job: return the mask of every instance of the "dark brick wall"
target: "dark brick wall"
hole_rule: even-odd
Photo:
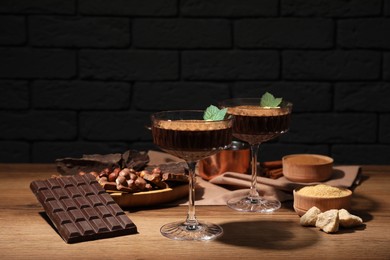
[[[169,109],[202,109],[223,99],[234,97],[259,97],[265,90],[294,102],[294,114],[290,132],[276,140],[262,145],[261,160],[273,160],[290,153],[318,153],[332,155],[338,164],[389,164],[390,158],[390,1],[385,0],[60,0],[0,0],[0,162],[52,162],[55,158],[67,156],[80,156],[84,153],[99,153],[122,152],[128,148],[141,149],[152,148],[150,132],[143,126],[148,125],[151,112]]]

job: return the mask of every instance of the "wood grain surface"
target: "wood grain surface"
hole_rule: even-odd
[[[73,244],[66,244],[48,222],[42,207],[29,189],[30,182],[37,179],[45,179],[56,173],[55,166],[48,164],[0,164],[0,197],[0,259],[201,259],[279,259],[283,258],[296,259],[390,259],[390,166],[363,166],[361,184],[355,188],[352,200],[352,212],[364,219],[364,225],[358,228],[341,230],[335,234],[327,234],[317,229],[299,226],[299,216],[293,211],[292,202],[284,203],[282,208],[273,214],[247,213],[236,212],[224,206],[197,206],[197,215],[199,219],[220,224],[224,230],[223,236],[217,240],[205,242],[173,241],[161,236],[158,229],[165,223],[185,219],[186,206],[143,208],[135,208],[125,212],[138,227],[138,234]]]

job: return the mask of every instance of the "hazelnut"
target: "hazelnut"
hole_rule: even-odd
[[[130,179],[132,180],[136,180],[138,177],[139,176],[134,173],[130,173]]]
[[[108,181],[113,182],[116,180],[119,174],[120,170],[119,168],[115,168],[108,176]]]
[[[147,183],[146,182],[143,178],[139,177],[135,180],[135,184],[140,190],[144,190]]]
[[[118,185],[124,186],[128,186],[126,179],[124,176],[118,176],[116,180],[115,181],[118,187]]]
[[[99,174],[97,172],[93,171],[91,171],[90,174],[97,178],[98,176],[99,178]]]
[[[119,172],[119,176],[125,177],[126,179],[130,179],[130,170],[127,168],[125,168]]]
[[[104,185],[105,182],[106,184],[107,180],[108,182],[107,177],[100,177],[98,180],[98,182],[102,185]]]
[[[160,168],[158,167],[157,167],[152,170],[152,174],[156,174],[161,175],[162,172]]]
[[[103,169],[99,174],[99,177],[104,177],[102,176],[107,177],[108,177],[109,173],[110,172],[108,168]]]
[[[145,175],[149,175],[150,174],[149,171],[145,170],[142,170],[139,174],[139,176],[143,178]]]

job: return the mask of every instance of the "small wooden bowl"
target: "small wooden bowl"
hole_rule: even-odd
[[[291,181],[296,182],[300,182],[304,183],[325,181],[331,177],[333,169],[333,159],[327,156],[314,154],[295,154],[293,155],[287,155],[282,158],[283,166],[283,175]]]
[[[321,213],[331,209],[343,209],[350,210],[351,204],[352,191],[346,188],[346,195],[339,197],[318,197],[303,195],[299,194],[298,189],[293,191],[294,200],[293,205],[294,209],[299,216],[304,215],[311,207],[315,206],[321,210]]]

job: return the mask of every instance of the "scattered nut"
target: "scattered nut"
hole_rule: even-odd
[[[120,168],[115,168],[108,176],[108,181],[113,182],[116,180],[119,174],[120,170]]]
[[[103,169],[99,174],[99,177],[108,177],[108,176],[110,172],[108,168]]]
[[[127,168],[122,169],[119,173],[119,176],[125,177],[125,179],[130,179],[130,170]]]

